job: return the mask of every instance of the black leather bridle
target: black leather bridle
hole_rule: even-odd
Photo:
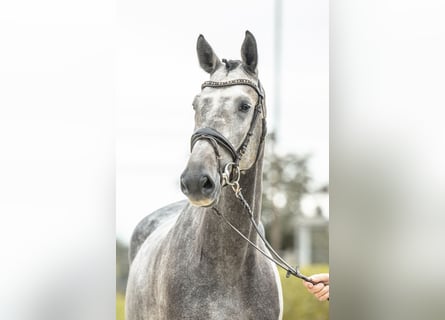
[[[286,278],[291,275],[317,285],[317,283],[301,273],[298,267],[294,268],[278,255],[260,231],[259,227],[255,220],[251,207],[245,199],[242,193],[239,185],[240,173],[239,163],[246,151],[249,143],[254,131],[259,115],[262,114],[262,132],[259,146],[255,160],[256,162],[267,131],[266,126],[266,112],[264,102],[264,91],[259,81],[256,85],[252,80],[245,79],[238,79],[234,80],[220,82],[212,81],[207,81],[202,84],[201,89],[208,87],[219,88],[240,85],[247,85],[254,89],[258,94],[258,98],[247,134],[239,147],[236,149],[230,141],[215,129],[207,127],[196,130],[191,137],[191,150],[197,141],[204,139],[210,142],[215,151],[220,172],[222,185],[226,184],[231,186],[237,199],[239,199],[249,215],[250,220],[258,235],[269,250],[271,255],[260,248],[241,232],[216,208],[212,207],[213,211],[222,218],[225,223],[248,243],[264,256],[279,266],[287,271]],[[221,170],[221,156],[219,152],[218,146],[222,147],[230,153],[233,161],[225,165],[224,170]]]
[[[197,141],[204,139],[209,141],[214,149],[219,163],[221,157],[218,148],[219,145],[229,152],[232,158],[233,162],[227,164],[223,171],[220,163],[219,166],[219,171],[222,179],[222,183],[227,182],[232,182],[239,178],[240,171],[239,167],[239,163],[246,151],[255,128],[258,119],[261,114],[262,122],[262,132],[260,141],[260,145],[264,140],[267,132],[266,121],[266,112],[264,104],[264,91],[259,81],[256,83],[248,79],[237,79],[233,80],[220,82],[212,81],[206,81],[201,86],[201,90],[207,87],[218,88],[240,85],[245,85],[251,87],[257,92],[258,96],[257,102],[254,109],[249,129],[242,142],[238,148],[237,148],[223,135],[215,129],[207,127],[196,130],[191,137],[191,150]],[[257,160],[259,151],[258,149],[255,161]]]

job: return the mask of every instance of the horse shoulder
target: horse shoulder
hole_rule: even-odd
[[[157,210],[151,213],[142,219],[137,225],[134,230],[130,240],[129,257],[130,264],[132,263],[138,252],[140,248],[147,238],[161,225],[166,221],[171,219],[176,215],[178,215],[187,204],[187,200],[183,200],[168,205]]]

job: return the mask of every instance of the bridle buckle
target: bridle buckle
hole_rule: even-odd
[[[233,162],[230,162],[226,164],[222,173],[222,177],[223,183],[227,184],[227,185],[231,186],[237,198],[238,198],[241,191],[241,189],[239,183],[241,173],[240,170],[239,165]]]
[[[239,165],[233,162],[230,162],[226,164],[222,173],[223,182],[224,182],[228,185],[233,186],[237,184],[239,185],[240,175],[241,175]]]

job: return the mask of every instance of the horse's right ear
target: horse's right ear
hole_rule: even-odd
[[[200,65],[207,73],[212,74],[218,67],[221,63],[220,59],[218,58],[209,44],[201,34],[198,38],[197,43],[197,52]]]

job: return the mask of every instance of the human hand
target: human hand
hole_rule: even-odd
[[[320,301],[325,301],[329,299],[329,273],[325,273],[321,274],[316,274],[309,277],[312,281],[317,282],[319,283],[317,284],[313,284],[309,282],[303,281],[303,285],[307,288],[307,290],[311,293]]]

